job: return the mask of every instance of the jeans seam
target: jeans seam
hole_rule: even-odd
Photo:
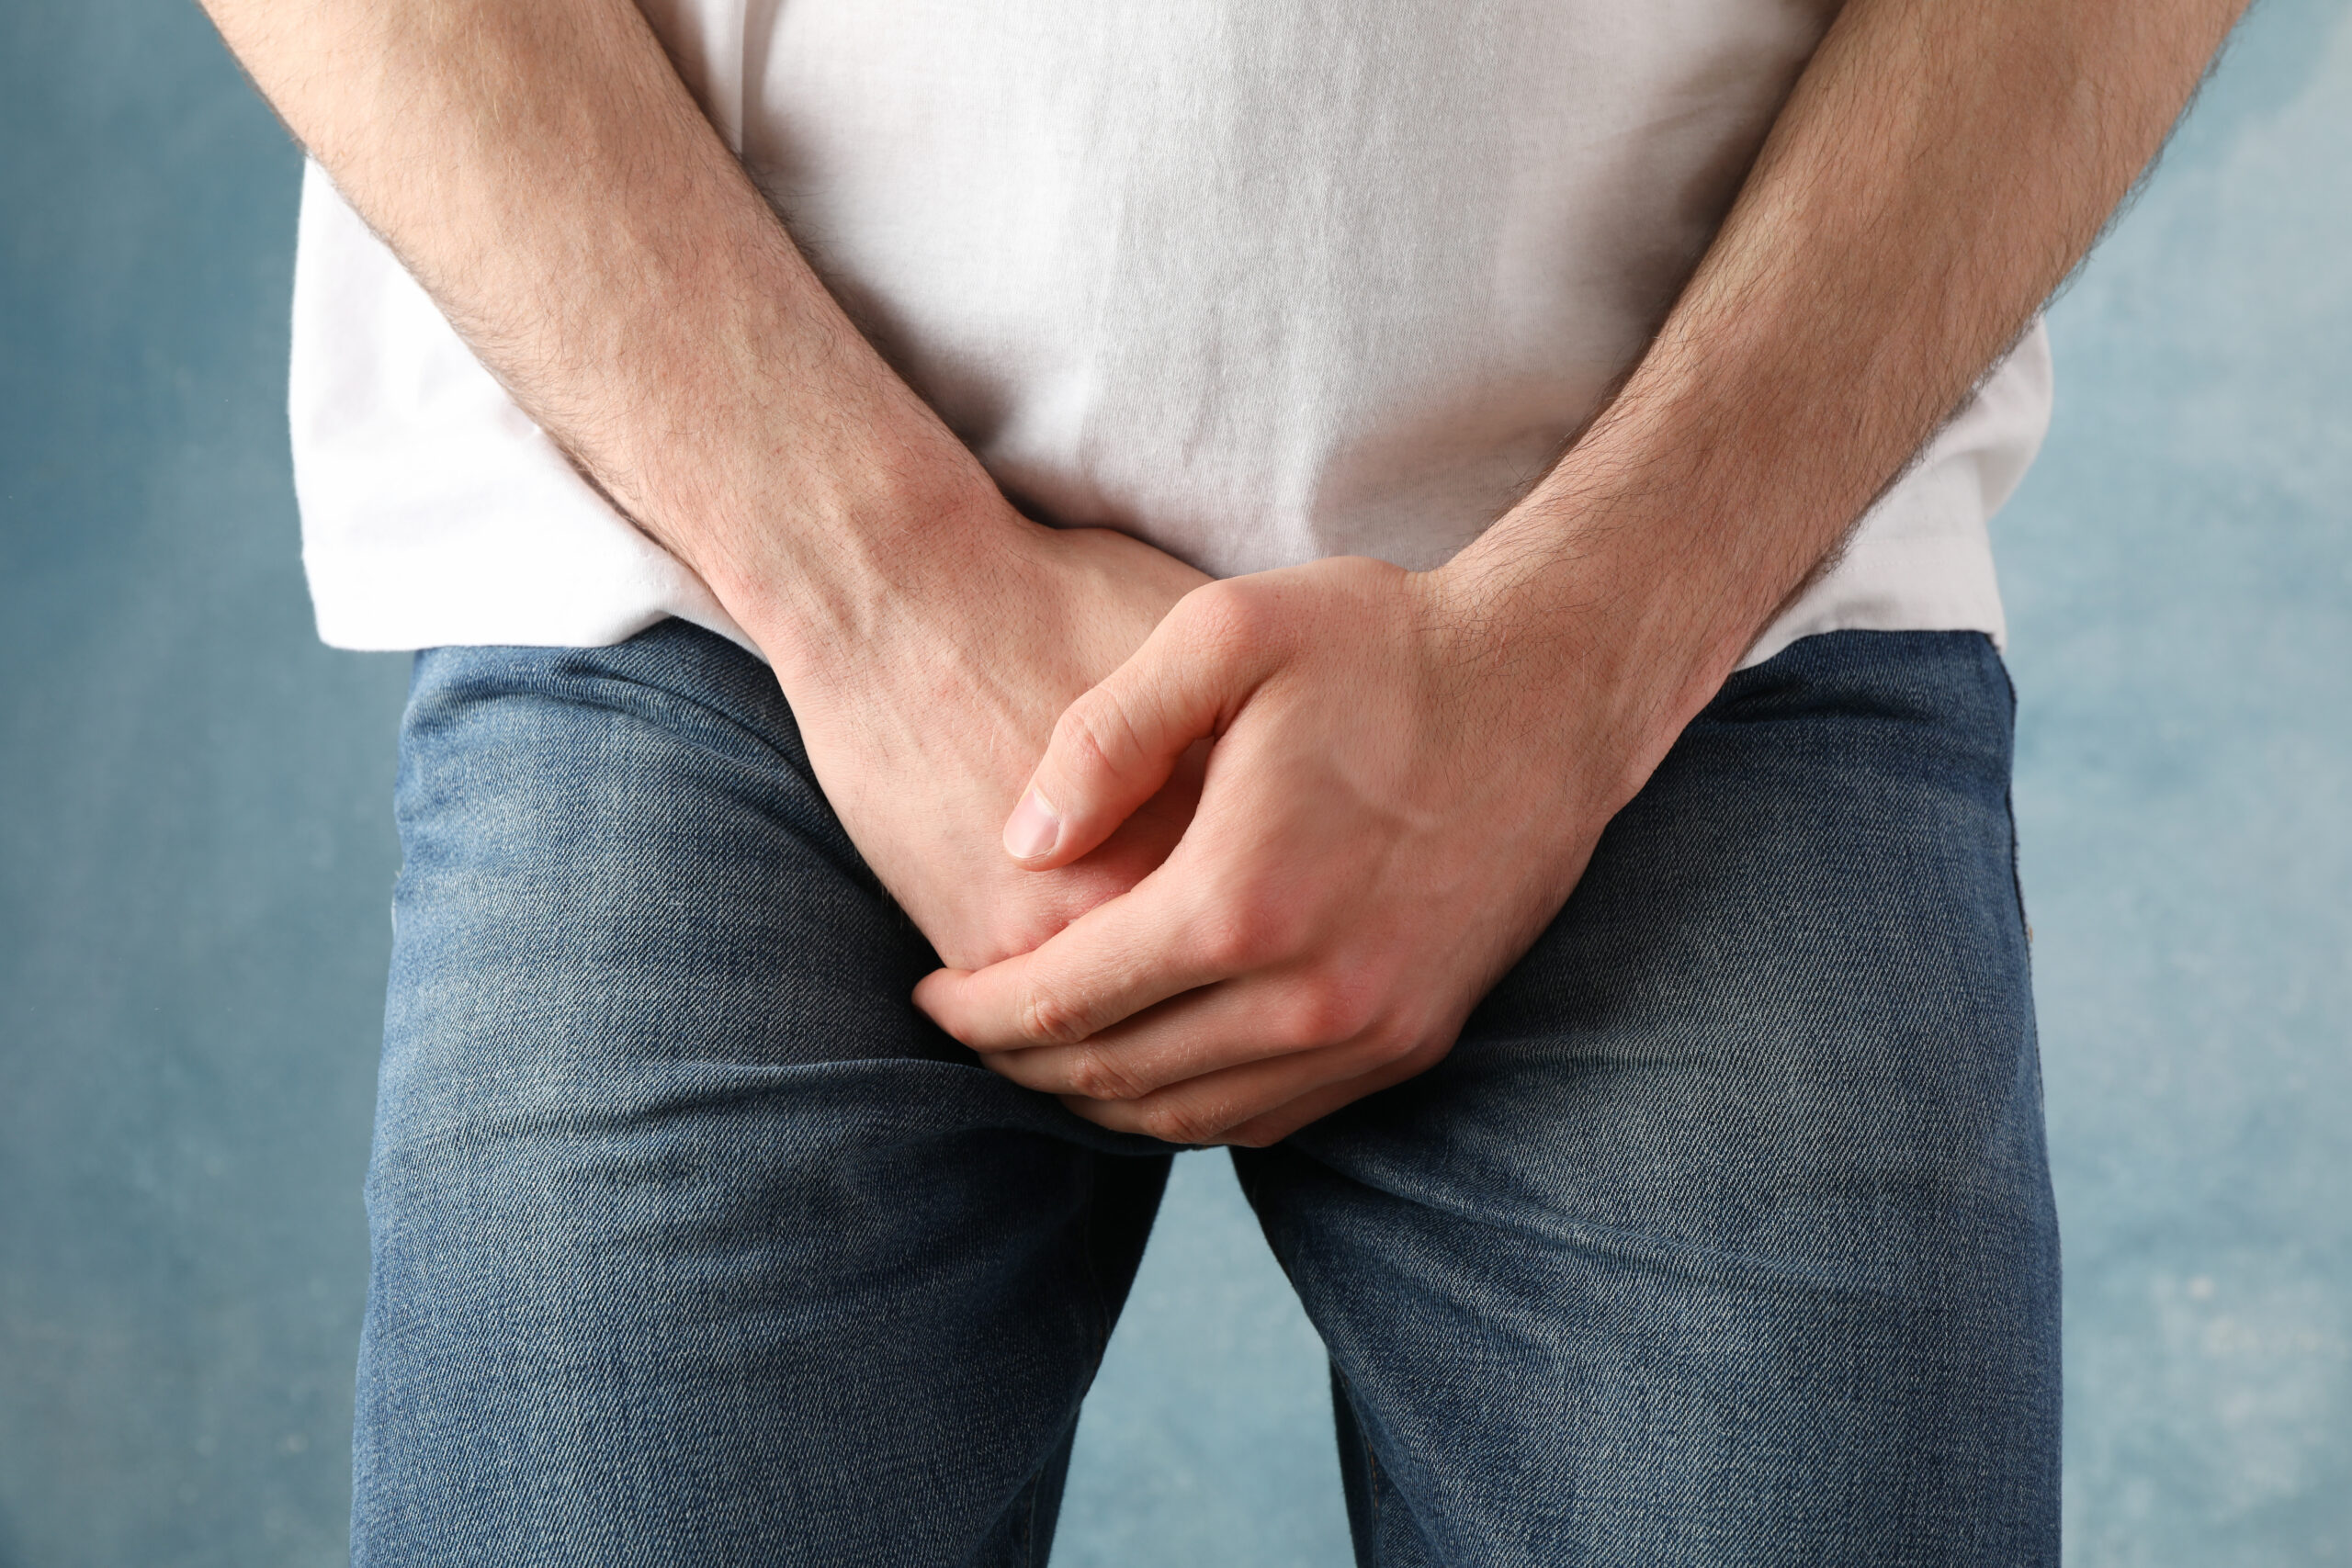
[[[2004,788],[2004,806],[2009,840],[2008,857],[2013,893],[2028,950],[2028,967],[2030,972],[2032,938],[2030,922],[2022,886],[2020,838],[2015,806],[2015,748],[2016,716],[2019,703],[2015,681],[2005,661],[1996,651],[1993,661],[2000,672],[2008,699],[2010,741],[2008,765]]]
[[[2027,949],[2027,963],[2030,973],[2031,965],[2032,929],[2022,886],[2019,838],[2014,803],[2014,786],[2004,794],[2009,840],[2009,863],[2013,893]]]

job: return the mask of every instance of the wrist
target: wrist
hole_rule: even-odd
[[[648,533],[695,572],[793,689],[799,675],[836,676],[846,665],[877,659],[909,626],[909,606],[968,581],[1021,530],[1035,528],[1010,508],[976,458],[918,404],[911,418],[860,420],[838,406],[821,420],[787,415],[764,422],[788,434],[695,431],[639,470],[639,495],[614,498]]]
[[[929,483],[890,487],[818,506],[800,494],[779,502],[766,517],[751,549],[730,555],[711,589],[767,656],[789,694],[854,684],[864,675],[895,664],[921,663],[943,617],[989,595],[988,585],[1010,569],[1024,534],[1037,527],[1011,508],[982,473],[977,485],[943,474]]]
[[[1591,774],[1611,812],[1636,793],[1691,718],[1713,698],[1769,617],[1770,605],[1758,609],[1756,585],[1681,519],[1640,520],[1622,509],[1604,518],[1593,508],[1571,517],[1523,506],[1498,522],[1485,536],[1431,575],[1451,635],[1468,644],[1463,653],[1498,679],[1523,685],[1552,707],[1563,693],[1577,694],[1577,732],[1562,738],[1589,763],[1604,754],[1614,763]]]

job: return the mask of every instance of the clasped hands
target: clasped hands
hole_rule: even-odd
[[[1182,1144],[1266,1145],[1356,1099],[1420,1073],[1446,1055],[1471,1010],[1555,915],[1581,874],[1600,832],[1662,751],[1643,714],[1540,608],[1481,582],[1465,564],[1417,574],[1366,558],[1342,558],[1192,587],[1123,662],[1063,709],[1003,830],[1002,861],[1027,877],[1125,858],[1076,917],[1025,951],[929,975],[914,992],[921,1010],[1005,1077],[1048,1093],[1101,1126]]]

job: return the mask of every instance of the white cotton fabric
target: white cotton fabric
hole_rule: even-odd
[[[1520,497],[1640,354],[1710,239],[1832,6],[1785,0],[645,0],[679,70],[839,298],[1023,509],[1049,522],[1118,526],[1219,576],[1352,553],[1422,569],[1445,561]],[[290,406],[306,559],[322,637],[344,648],[613,643],[671,614],[745,641],[697,578],[617,516],[474,359],[419,288],[313,167],[303,189]],[[2031,461],[2051,408],[2049,351],[2038,326],[1866,519],[1839,561],[1762,636],[1749,663],[1807,634],[1842,628],[2004,630],[1984,524]]]

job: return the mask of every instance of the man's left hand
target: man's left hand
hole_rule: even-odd
[[[1618,659],[1598,657],[1555,611],[1532,632],[1506,593],[1484,592],[1454,568],[1419,574],[1351,557],[1210,583],[1186,596],[1128,661],[1069,708],[1006,829],[1006,850],[1026,868],[1050,870],[1085,854],[1159,789],[1189,746],[1213,740],[1199,811],[1174,852],[1131,891],[1085,914],[1035,950],[976,971],[937,970],[915,992],[923,1010],[1010,1079],[1056,1095],[1091,1122],[1177,1143],[1265,1145],[1356,1099],[1424,1071],[1446,1055],[1471,1009],[1540,933],[1570,895],[1605,824],[1654,768],[1670,737]]]

